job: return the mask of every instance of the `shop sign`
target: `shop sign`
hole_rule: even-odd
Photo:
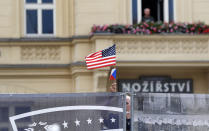
[[[193,80],[191,79],[170,79],[172,78],[167,79],[163,79],[160,76],[158,81],[156,77],[153,79],[122,79],[118,80],[118,87],[120,91],[131,91],[132,88],[134,92],[151,93],[193,93]]]

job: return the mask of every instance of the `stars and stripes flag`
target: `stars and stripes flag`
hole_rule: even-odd
[[[95,53],[93,53],[87,56],[85,60],[86,60],[87,69],[89,70],[99,68],[110,66],[116,65],[116,48],[115,43],[114,45],[106,49],[99,51]]]

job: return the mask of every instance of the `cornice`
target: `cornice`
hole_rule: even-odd
[[[92,42],[93,41],[96,39],[122,39],[120,40],[127,39],[125,40],[132,39],[133,40],[154,39],[160,40],[165,39],[178,39],[176,40],[181,39],[202,39],[206,40],[206,39],[208,40],[209,39],[209,35],[190,35],[178,34],[180,35],[176,34],[172,34],[174,35],[169,34],[153,35],[143,35],[123,34],[119,35],[121,34],[102,33],[97,33],[99,34],[94,34],[91,38]]]
[[[117,67],[170,67],[174,68],[179,67],[196,68],[203,68],[208,69],[209,65],[209,61],[203,61],[199,60],[201,61],[117,61]]]

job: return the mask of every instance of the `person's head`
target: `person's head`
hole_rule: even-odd
[[[126,113],[126,118],[129,119],[131,118],[131,112],[130,114],[131,106],[131,99],[129,95],[127,95],[126,98],[126,111],[127,115]]]
[[[117,92],[117,83],[115,82],[113,82],[110,88],[110,91],[113,92]]]
[[[129,95],[127,95],[126,98],[126,109],[129,113],[130,111],[131,103],[131,99]]]
[[[144,15],[146,16],[150,16],[150,9],[149,8],[145,8],[144,11]]]

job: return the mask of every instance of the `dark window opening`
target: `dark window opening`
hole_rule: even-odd
[[[37,14],[37,10],[26,10],[26,18],[27,32],[29,34],[37,34],[38,32],[38,25]]]
[[[37,0],[26,0],[26,3],[37,3]]]
[[[42,28],[43,26],[42,32],[45,34],[53,34],[53,10],[42,10]]]
[[[174,1],[173,0],[169,0],[169,21],[172,22],[174,21]]]
[[[154,19],[155,23],[156,21],[160,21],[163,22],[164,20],[164,0],[132,0],[132,18],[133,24],[137,24],[138,22],[138,18],[139,20],[138,16],[139,14],[137,13],[141,12],[141,18],[145,17],[144,16],[144,10],[145,8],[149,8],[151,10],[150,14]],[[165,7],[168,7],[168,20],[169,22],[173,22],[174,20],[174,0],[168,0],[168,5]],[[142,7],[138,7],[138,2],[143,2],[141,3]]]
[[[154,19],[154,21],[163,21],[164,15],[163,17],[164,13],[163,14],[164,10],[164,1],[162,0],[142,0],[142,17],[144,17],[144,10],[145,8],[149,8],[151,10],[150,14]]]
[[[132,11],[133,17],[132,15],[133,19],[133,24],[137,24],[138,22],[138,15],[137,4],[137,0],[132,0]]]
[[[49,3],[53,3],[53,0],[42,0],[42,3],[47,3],[48,4]]]

